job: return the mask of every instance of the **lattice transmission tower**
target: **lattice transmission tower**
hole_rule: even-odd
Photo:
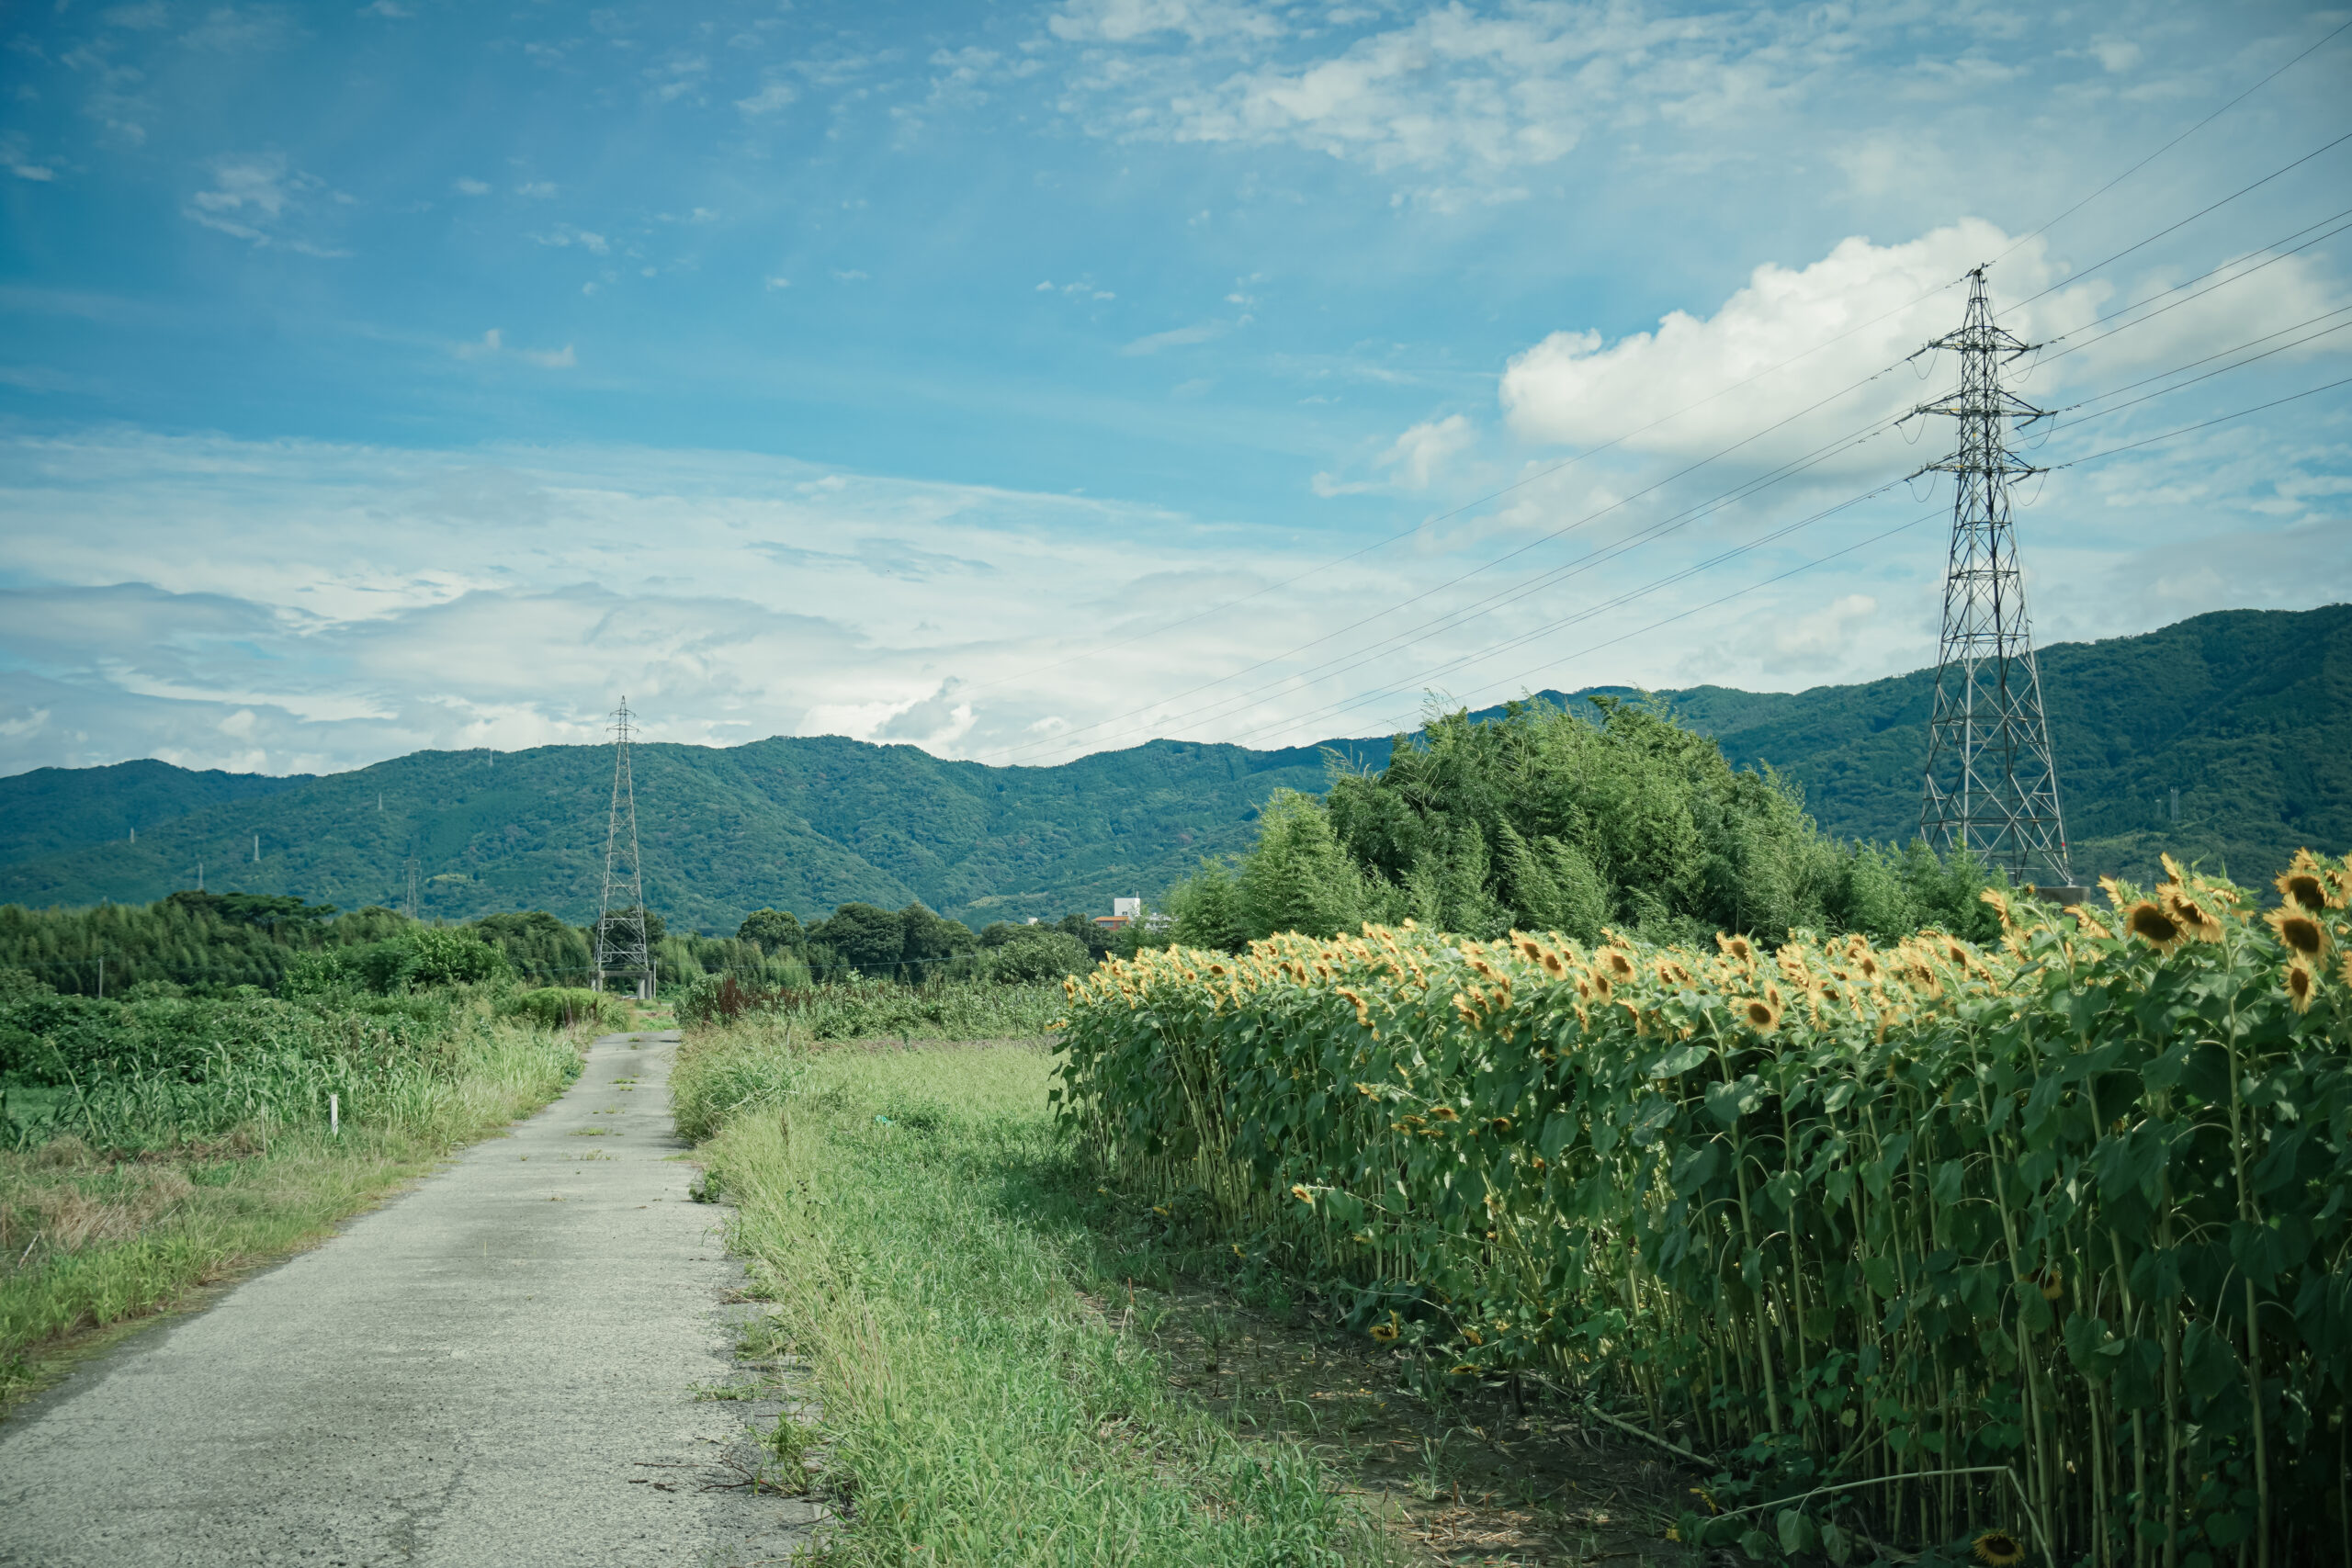
[[[633,715],[624,696],[613,716],[615,769],[604,879],[595,943],[596,988],[603,991],[608,975],[635,976],[637,997],[647,1001],[654,998],[654,969],[650,950],[630,763]]]
[[[2065,886],[2074,883],[2011,519],[2010,491],[2015,480],[2040,471],[2007,449],[2008,432],[2050,416],[2001,387],[2001,369],[2033,347],[1995,324],[1982,265],[1970,273],[1971,293],[1963,325],[1923,348],[1953,350],[1961,356],[1960,385],[1951,395],[1913,411],[1954,417],[1960,426],[1957,450],[1918,471],[1953,473],[1956,490],[1924,784],[1920,834],[1929,845],[1946,852],[1964,849],[2023,884]]]

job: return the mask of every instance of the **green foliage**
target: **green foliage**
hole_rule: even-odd
[[[826,979],[893,976],[914,983],[949,972],[943,966],[978,948],[978,940],[963,923],[946,919],[917,901],[896,912],[854,901],[838,908],[829,919],[807,930],[808,950],[813,967]]]
[[[497,1017],[525,1020],[535,1027],[549,1031],[583,1029],[600,1033],[626,1029],[632,1021],[631,1010],[623,998],[584,987],[546,987],[509,994],[499,998],[496,1007]]]
[[[776,1111],[802,1084],[806,1077],[805,1037],[797,1022],[771,1014],[754,1014],[726,1029],[698,1031],[680,1050],[669,1080],[673,1122],[680,1136],[695,1144],[712,1136],[732,1117]]]
[[[979,956],[978,974],[1000,985],[1037,986],[1084,973],[1095,962],[1083,942],[1058,929],[1039,927],[1014,927],[1005,940],[988,948]]]
[[[694,983],[677,1000],[679,1018],[689,1024],[764,1018],[794,1026],[808,1040],[927,1039],[974,1040],[1028,1038],[1043,1034],[1061,1014],[1062,986],[987,978],[931,981],[919,986],[862,979],[771,988],[744,986],[732,975],[708,976]]]
[[[1541,703],[1515,704],[1488,722],[1462,712],[1433,716],[1419,737],[1398,736],[1385,771],[1339,773],[1325,800],[1283,792],[1267,807],[1257,843],[1228,870],[1211,862],[1169,895],[1178,941],[1235,952],[1247,941],[1283,931],[1326,937],[1369,921],[1416,921],[1487,939],[1514,929],[1553,930],[1589,942],[1611,922],[1666,942],[1720,928],[1754,932],[1778,942],[1796,929],[1860,929],[1889,937],[1934,920],[1962,934],[1985,935],[1991,919],[1974,897],[1985,884],[1973,862],[1943,863],[1919,845],[1906,853],[1835,844],[1822,835],[1776,774],[1732,771],[1714,743],[1656,710],[1612,698],[1593,699],[1593,718]]]
[[[789,952],[797,953],[804,950],[808,940],[807,933],[798,919],[790,912],[763,908],[745,918],[739,927],[737,936],[741,940],[756,943],[766,953]]]
[[[2284,945],[2329,959],[2352,941],[2352,865],[2312,871],[2302,928],[2256,921],[2238,889],[2194,877],[2161,887],[2130,913],[2133,936],[2096,919],[2024,915],[1992,950],[1926,931],[1891,950],[1795,938],[1769,961],[1737,940],[1702,952],[1614,937],[1596,953],[1558,937],[1496,942],[1371,927],[1364,940],[1273,939],[1239,960],[1184,950],[1107,966],[1077,988],[1067,1039],[1068,1111],[1107,1172],[1154,1193],[1196,1190],[1236,1234],[1347,1290],[1356,1327],[1475,1371],[1535,1370],[1758,1468],[1769,1497],[1858,1482],[1824,1507],[1883,1539],[1951,1538],[1973,1519],[2007,1520],[2066,1562],[2132,1558],[2140,1540],[2201,1554],[2264,1537],[2278,1562],[2329,1561],[2343,1546],[2339,1495],[2352,1351],[2352,969],[2324,975]]]

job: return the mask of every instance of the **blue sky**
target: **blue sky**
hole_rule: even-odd
[[[1806,518],[1909,473],[1948,432],[1887,430],[1752,493],[1716,499],[1933,394],[1950,367],[1892,366],[1960,316],[1959,274],[1987,259],[2006,321],[2041,342],[2024,393],[2074,411],[2035,457],[2053,465],[2343,378],[2352,143],[2338,143],[2200,218],[2191,215],[2351,131],[2352,32],[2342,33],[2108,192],[2075,204],[2352,19],[2296,6],[1689,6],[1073,0],[1040,6],[144,4],[18,6],[0,24],[0,771],[143,757],[277,773],[344,767],[418,748],[588,739],[624,691],[659,738],[724,744],[777,733],[843,733],[996,761],[1046,761],[1161,734],[1268,745],[1390,729],[1427,702],[1607,682],[1792,688],[1889,673],[1932,660],[1944,494],[1924,479],[1808,524]],[[2346,388],[2037,480],[2018,516],[2044,640],[2135,632],[2214,607],[2304,607],[2352,596]]]

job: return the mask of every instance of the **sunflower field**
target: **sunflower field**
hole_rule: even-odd
[[[1987,891],[2004,934],[1982,947],[1928,930],[1893,945],[1797,937],[1772,953],[1726,935],[1710,951],[1521,934],[1485,943],[1407,926],[1327,940],[1278,935],[1239,955],[1178,948],[1146,953],[1070,983],[1060,1111],[1114,1181],[1201,1212],[1286,1266],[1351,1290],[1355,1327],[1462,1376],[1531,1375],[1665,1438],[1772,1478],[1773,1505],[1681,1521],[1682,1539],[1846,1559],[1868,1542],[1973,1543],[1980,1559],[2173,1568],[2349,1562],[2346,1407],[2352,1353],[2352,867],[2302,856],[2277,880],[2282,904],[2265,917],[2239,887],[2179,871],[2152,891],[2105,883],[2112,908],[2053,911]]]

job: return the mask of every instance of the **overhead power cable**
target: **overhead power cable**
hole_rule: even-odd
[[[2192,214],[2005,308],[1999,314],[2008,314],[2061,289],[2075,286],[2095,272],[2170,234],[2352,139],[2352,132],[2345,133],[2265,176],[2241,187]]]
[[[1883,367],[1836,391],[1623,497],[1487,561],[1342,627],[1145,705],[1052,736],[979,754],[974,760],[982,761],[1061,745],[1076,735],[1085,734],[1155,712],[1171,703],[1220,685],[1339,637],[1498,567],[1621,509],[1846,396],[1900,367],[1902,360]]]
[[[2188,128],[2015,243],[1994,260],[2001,260],[2070,217],[2200,130],[2351,28],[2352,21],[2346,21]]]
[[[1674,583],[1785,536],[1806,525],[1866,501],[1893,488],[1894,481],[1849,499],[1795,524],[1782,528],[1731,549],[1697,567],[1684,569],[1665,575],[1597,607],[1590,607],[1572,616],[1470,652],[1423,671],[1408,682],[1389,682],[1384,689],[1362,697],[1351,698],[1301,714],[1262,723],[1223,738],[1227,743],[1237,743],[1273,729],[1286,729],[1376,701],[1414,686],[1423,685],[1433,677],[1453,671],[1554,634],[1564,627],[1577,624],[1597,614]],[[2256,413],[2352,383],[2351,377],[2285,397],[2181,427],[2156,436],[2120,445],[2054,466],[2049,471],[2074,468],[2126,451],[2132,450]],[[2103,412],[2087,415],[2085,419],[2069,422],[2065,428],[2072,429],[2091,419],[2105,417]],[[1919,519],[1903,527],[1915,526]],[[2251,364],[2254,360],[2245,360],[2239,364]],[[1565,657],[1582,657],[1582,653]],[[2163,396],[2164,391],[2150,396]],[[1826,560],[1834,557],[1820,558]],[[2222,368],[2237,368],[2233,366]]]

